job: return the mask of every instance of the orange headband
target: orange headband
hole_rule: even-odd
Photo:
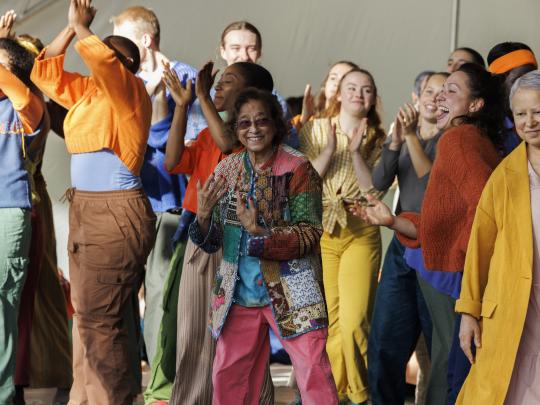
[[[507,72],[517,67],[522,66],[527,64],[531,64],[537,67],[537,62],[533,53],[529,50],[521,49],[509,53],[494,60],[489,66],[489,71],[493,74],[502,74]]]

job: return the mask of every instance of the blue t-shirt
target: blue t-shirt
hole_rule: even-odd
[[[107,149],[103,149],[95,152],[72,154],[71,159],[71,176],[72,186],[78,190],[96,192],[120,190],[137,189],[142,187],[140,178],[131,172],[113,151]]]
[[[6,97],[1,97],[0,103],[0,208],[18,208],[31,209],[32,206],[29,174],[25,166],[23,139],[24,139],[26,149],[41,130],[38,130],[32,134],[25,136],[21,120],[11,101]]]
[[[404,255],[405,260],[408,266],[416,270],[419,276],[421,277],[434,288],[438,291],[450,296],[455,299],[459,298],[461,288],[462,272],[449,272],[433,270],[429,270],[425,268],[422,252],[421,248],[414,249],[406,248]]]

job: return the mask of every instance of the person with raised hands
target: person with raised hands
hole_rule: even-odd
[[[340,400],[362,403],[368,400],[369,395],[368,384],[367,343],[382,251],[380,230],[349,214],[347,208],[360,199],[365,200],[367,194],[373,193],[379,197],[382,193],[373,187],[371,170],[380,155],[385,136],[377,110],[377,89],[372,75],[366,70],[353,68],[341,77],[336,94],[326,112],[331,118],[314,119],[304,124],[300,133],[300,151],[306,155],[323,180],[323,234],[320,241],[323,269],[323,277],[329,320],[329,331],[327,348]]]
[[[33,62],[33,55],[13,39],[12,27],[16,16],[12,9],[0,17],[0,188],[2,192],[0,199],[0,322],[2,326],[0,337],[0,403],[7,404],[12,402],[15,392],[15,362],[18,327],[17,321],[22,290],[26,279],[31,237],[31,215],[32,203],[30,175],[27,170],[28,151],[37,135],[44,116],[44,104],[40,97],[32,91],[33,87],[30,78]]]
[[[447,358],[447,385],[440,388],[436,403],[454,404],[460,389],[468,373],[470,365],[459,346],[459,328],[460,316],[455,314],[455,301],[459,296],[467,246],[475,211],[483,188],[492,172],[502,158],[497,150],[501,143],[503,111],[500,94],[501,89],[497,80],[483,68],[476,64],[466,63],[447,78],[437,98],[437,127],[444,132],[439,141],[420,212],[402,212],[397,216],[381,201],[370,197],[367,206],[363,207],[357,204],[350,210],[370,224],[385,226],[395,231],[400,242],[406,246],[405,255],[407,264],[418,271],[423,278],[434,288],[447,296],[446,302],[442,302],[432,320],[438,326],[441,345],[440,351],[443,361]]]
[[[211,253],[223,249],[223,258],[217,271],[210,300],[212,311],[211,325],[213,334],[217,339],[216,355],[213,366],[214,405],[226,405],[236,403],[255,405],[259,403],[261,390],[268,366],[269,350],[268,329],[272,328],[291,357],[304,403],[338,405],[337,394],[325,348],[327,319],[322,289],[319,241],[321,233],[321,180],[306,158],[300,153],[282,143],[288,132],[277,100],[270,92],[247,87],[237,95],[226,123],[228,132],[236,135],[245,149],[241,152],[232,154],[219,163],[204,185],[198,183],[198,208],[196,220],[189,227],[190,240],[205,252]]]
[[[141,187],[140,170],[143,162],[151,119],[151,102],[142,80],[134,76],[139,68],[139,50],[134,43],[125,37],[110,36],[101,41],[91,30],[90,26],[96,12],[89,0],[70,0],[67,25],[44,51],[37,56],[32,73],[32,80],[47,96],[69,110],[64,123],[65,142],[71,157],[71,176],[73,188],[65,194],[70,203],[68,244],[72,301],[75,311],[73,329],[74,380],[70,395],[70,404],[131,404],[140,387],[140,381],[132,363],[138,356],[136,339],[132,331],[138,329],[134,302],[144,274],[144,264],[154,242],[156,218],[146,195]],[[76,36],[75,48],[90,71],[90,77],[64,71],[65,50]]]
[[[439,355],[438,327],[432,332],[432,320],[437,325],[436,308],[445,297],[433,289],[415,270],[407,264],[404,257],[405,247],[394,234],[385,257],[375,300],[372,327],[369,338],[368,349],[369,377],[372,402],[377,405],[403,404],[405,400],[405,373],[407,363],[417,343],[420,333],[424,335],[427,346],[431,351],[431,370],[426,389],[425,404],[439,403],[446,393],[444,389],[447,371],[447,361]],[[393,129],[383,148],[380,161],[373,170],[373,185],[380,190],[389,189],[397,176],[400,194],[395,212],[420,212],[423,197],[436,153],[436,148],[442,133],[437,127],[437,108],[436,99],[449,73],[429,73],[417,100],[418,112],[412,104],[408,103],[401,107],[394,121]]]
[[[229,109],[237,93],[248,86],[269,91],[273,90],[273,80],[271,74],[262,66],[249,62],[236,62],[226,68],[215,87],[215,91],[213,101],[210,94],[217,73],[213,68],[213,63],[209,62],[199,71],[195,87],[195,91],[208,124],[208,128],[204,129],[193,142],[185,145],[186,121],[186,102],[193,90],[191,84],[183,85],[173,71],[165,67],[163,80],[174,97],[176,104],[171,130],[166,149],[165,166],[172,173],[189,174],[190,178],[183,204],[181,227],[187,232],[187,227],[198,212],[197,197],[197,184],[204,184],[219,162],[231,152],[240,150],[242,147],[231,133],[225,129],[224,124],[219,114]],[[220,250],[211,254],[201,252],[191,240],[184,240],[188,233],[183,233],[181,241],[176,249],[174,265],[170,270],[171,278],[177,277],[178,293],[171,289],[168,295],[178,297],[177,312],[176,374],[170,398],[170,404],[203,404],[210,403],[212,398],[212,386],[206,382],[210,381],[215,350],[215,343],[208,328],[208,310],[213,279],[222,255]],[[273,403],[273,388],[268,367],[267,368],[260,400],[263,405]]]

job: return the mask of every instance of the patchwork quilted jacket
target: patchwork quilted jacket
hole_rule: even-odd
[[[258,223],[269,231],[269,236],[247,238],[247,255],[260,258],[260,267],[269,295],[276,323],[283,338],[291,338],[312,330],[327,327],[328,323],[322,285],[322,272],[319,241],[322,234],[322,224],[321,178],[302,154],[287,146],[279,146],[270,160],[254,173],[246,151],[231,155],[219,163],[214,172],[215,178],[223,177],[226,181],[227,192],[215,207],[208,235],[202,235],[196,220],[190,227],[190,236],[193,242],[210,254],[223,246],[223,260],[217,272],[211,298],[212,315],[211,326],[214,337],[218,337],[225,322],[229,310],[234,301],[234,293],[238,275],[238,262],[241,244],[242,226],[236,214],[236,189],[242,197],[254,193],[258,211]],[[251,182],[256,190],[250,190]]]

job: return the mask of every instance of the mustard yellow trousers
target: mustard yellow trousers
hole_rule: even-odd
[[[380,231],[378,227],[368,226],[356,218],[349,215],[347,228],[341,228],[338,224],[332,234],[325,232],[321,239],[321,248],[323,268],[323,279],[329,319],[327,350],[340,400],[348,399],[355,403],[359,403],[368,400],[367,346],[378,275],[381,262],[382,249]]]

